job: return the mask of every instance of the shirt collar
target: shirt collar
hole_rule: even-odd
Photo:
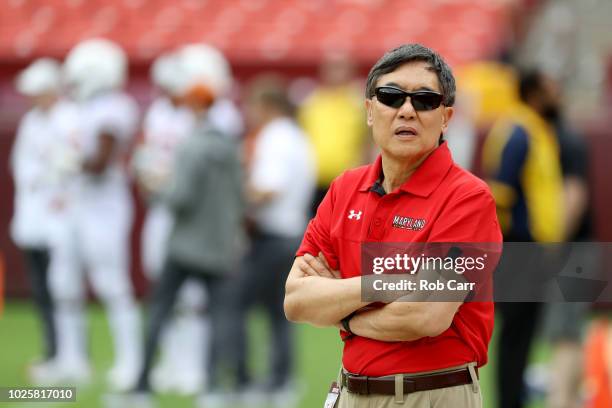
[[[438,186],[442,181],[453,163],[452,157],[445,140],[441,145],[436,148],[415,171],[411,176],[400,188],[400,190],[419,196],[426,197],[430,195]],[[382,179],[382,157],[380,154],[370,167],[358,190],[364,192],[375,188],[375,184]]]

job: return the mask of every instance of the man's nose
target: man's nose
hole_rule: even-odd
[[[411,118],[416,116],[416,112],[412,104],[411,99],[408,95],[403,104],[398,110],[398,115],[403,118]]]

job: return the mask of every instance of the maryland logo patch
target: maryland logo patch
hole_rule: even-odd
[[[397,228],[415,231],[419,231],[423,229],[426,224],[426,220],[424,219],[408,217],[397,215],[396,214],[393,218],[392,226]]]

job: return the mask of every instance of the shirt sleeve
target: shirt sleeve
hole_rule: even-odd
[[[488,180],[489,185],[493,192],[495,202],[497,206],[498,216],[504,230],[510,229],[512,215],[511,211],[518,198],[521,189],[520,184],[520,178],[527,155],[528,151],[528,136],[525,130],[519,126],[514,126],[510,135],[502,151],[498,169]]]
[[[435,243],[443,243],[435,249],[444,251],[444,256],[462,257],[464,262],[470,261],[483,264],[481,268],[468,268],[461,274],[470,282],[476,282],[476,287],[469,296],[480,301],[492,301],[492,278],[502,252],[502,236],[496,213],[496,207],[494,199],[488,189],[482,188],[451,201],[447,207],[433,225],[432,232],[428,241]]]
[[[315,217],[309,222],[301,244],[295,256],[302,256],[307,253],[317,257],[319,251],[323,253],[332,268],[336,269],[338,266],[337,258],[333,249],[332,241],[330,232],[331,228],[333,209],[335,201],[336,189],[336,181],[333,181],[327,193],[318,208]]]
[[[9,167],[15,180],[15,184],[23,185],[25,180],[23,168],[23,159],[24,151],[26,151],[26,132],[25,132],[27,116],[25,116],[21,121],[18,126],[13,145],[11,151],[9,161]]]
[[[17,132],[9,161],[16,187],[26,190],[36,188],[38,183],[45,174],[44,164],[41,160],[37,153],[41,148],[36,145],[36,140],[32,140],[33,136],[32,127],[34,126],[32,117],[27,113],[20,123]],[[38,129],[39,132],[43,130]]]

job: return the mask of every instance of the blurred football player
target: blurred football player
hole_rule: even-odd
[[[29,98],[33,108],[26,113],[20,122],[10,162],[15,184],[15,200],[14,213],[11,225],[11,234],[14,241],[24,252],[33,297],[42,321],[44,352],[43,361],[30,367],[30,377],[35,383],[46,382],[56,353],[56,328],[53,316],[53,303],[48,284],[48,273],[50,261],[53,257],[54,233],[63,212],[64,193],[62,183],[66,174],[75,167],[74,145],[76,136],[76,106],[61,98],[60,91],[61,73],[60,64],[53,59],[43,58],[33,62],[17,78],[16,87],[21,94]]]
[[[193,132],[196,118],[192,111],[182,105],[179,91],[180,77],[175,53],[167,53],[154,60],[151,71],[151,78],[159,93],[150,106],[145,116],[143,126],[144,140],[137,150],[134,163],[140,185],[148,201],[148,208],[143,228],[141,252],[146,275],[152,281],[158,281],[166,257],[167,241],[173,225],[173,218],[171,210],[153,194],[163,188],[165,181],[169,179],[174,162],[176,150],[182,141]],[[195,394],[204,382],[203,345],[207,338],[208,322],[202,317],[206,295],[204,286],[194,282],[187,282],[180,291],[174,313],[162,335],[160,359],[158,364],[152,372],[152,385],[159,392],[173,391],[184,394]]]
[[[145,115],[143,123],[143,143],[137,148],[134,158],[134,165],[140,185],[146,194],[149,189],[159,190],[163,181],[167,179],[172,168],[174,155],[177,146],[193,129],[195,122],[193,114],[187,109],[181,106],[177,93],[177,74],[176,64],[171,54],[166,54],[159,57],[153,64],[151,71],[152,80],[159,92],[158,96],[154,99]],[[152,200],[144,222],[142,242],[142,255],[145,272],[150,280],[158,279],[165,257],[165,249],[167,237],[172,225],[171,215],[167,208],[160,203]]]
[[[180,49],[177,54],[181,79],[180,92],[184,105],[196,116],[196,125],[193,131],[177,149],[174,167],[165,185],[156,194],[172,212],[174,224],[168,242],[166,259],[162,273],[152,293],[147,321],[144,361],[137,387],[128,397],[132,404],[136,398],[141,406],[143,400],[151,400],[149,376],[157,347],[159,336],[170,316],[179,292],[187,282],[192,281],[206,285],[209,300],[206,305],[210,315],[211,329],[207,397],[206,406],[212,406],[210,397],[216,396],[220,385],[217,368],[224,358],[226,325],[224,312],[226,275],[236,270],[242,233],[243,200],[242,195],[242,178],[237,146],[211,122],[209,114],[215,100],[225,95],[232,81],[229,65],[222,54],[214,48],[201,44],[193,44]]]
[[[116,389],[126,389],[133,385],[140,362],[141,350],[139,313],[134,299],[129,267],[129,239],[133,214],[131,194],[122,159],[133,140],[138,124],[138,109],[135,102],[121,90],[127,78],[127,59],[122,49],[108,40],[90,39],[77,44],[66,57],[63,74],[70,94],[79,106],[79,117],[81,157],[81,171],[76,180],[74,200],[71,210],[72,225],[66,229],[63,257],[52,267],[51,284],[56,303],[58,331],[58,366],[62,368],[66,379],[81,378],[79,374],[87,371],[89,366],[84,337],[84,303],[86,295],[82,271],[86,272],[93,291],[105,306],[114,343],[115,361],[108,374],[109,385]]]

